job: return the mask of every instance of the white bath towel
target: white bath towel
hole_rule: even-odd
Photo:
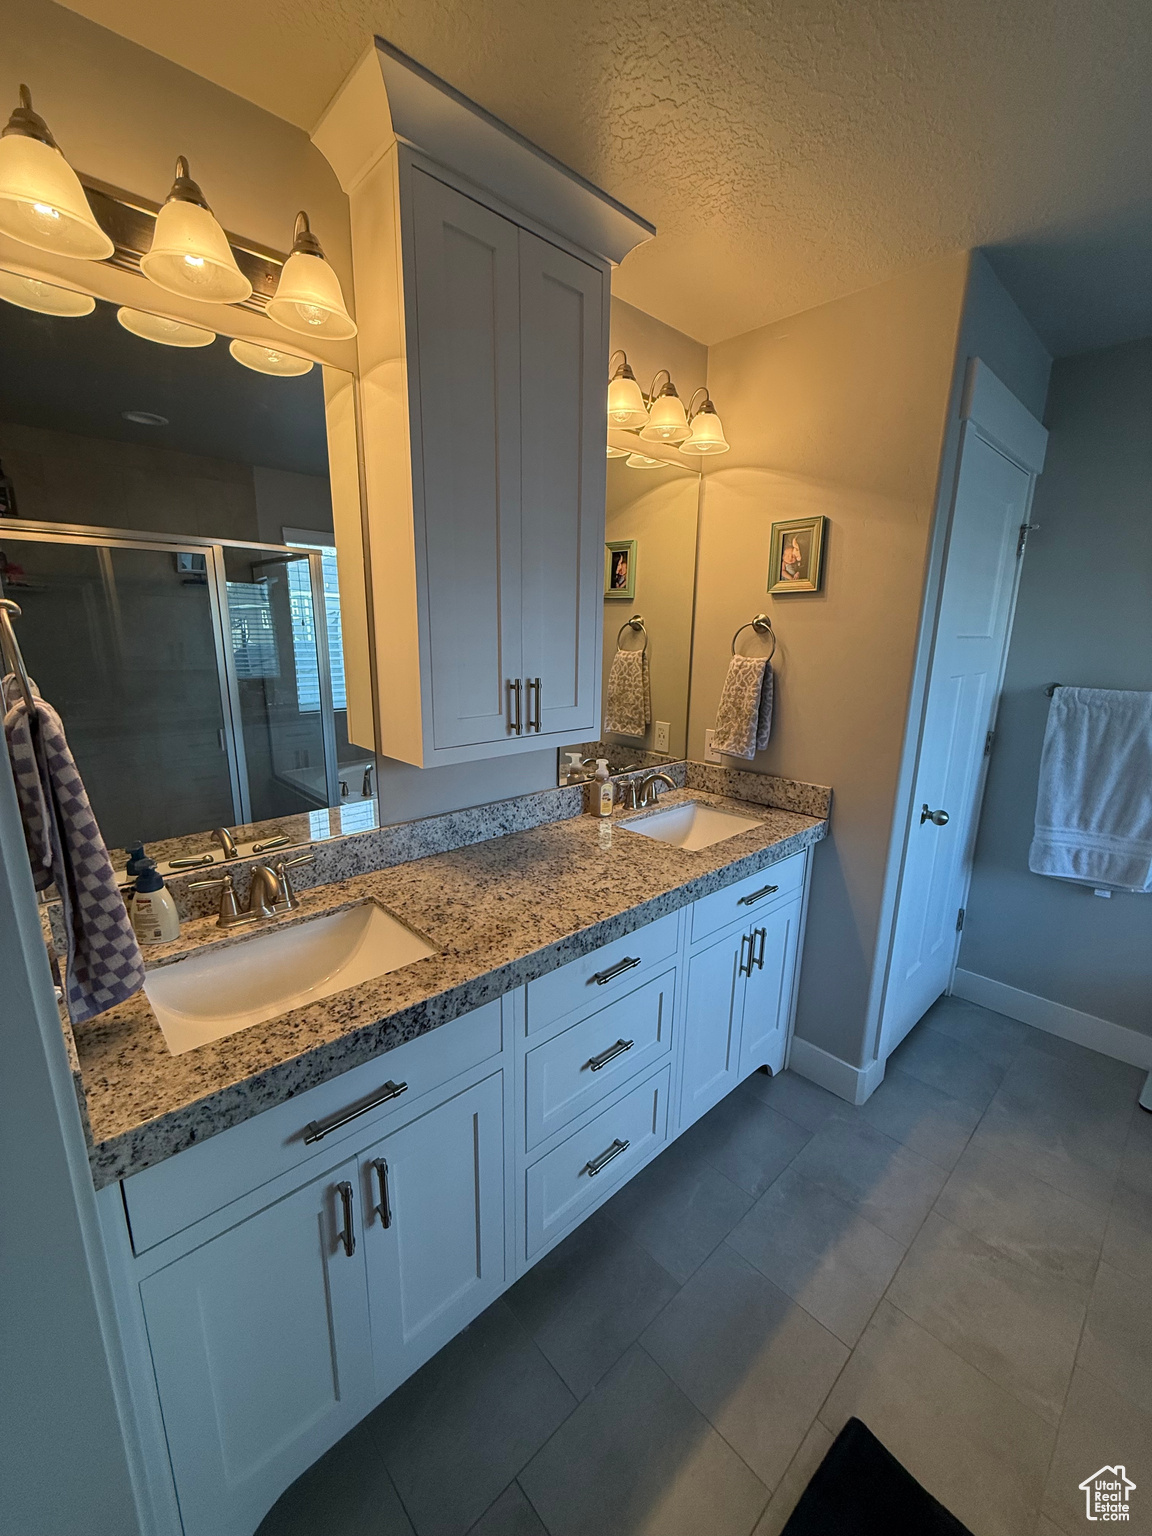
[[[643,739],[652,718],[647,647],[642,650],[630,649],[617,649],[610,669],[604,715],[604,731]]]
[[[719,703],[712,749],[725,754],[751,759],[768,745],[771,736],[774,690],[774,677],[768,658],[734,655],[731,660]]]
[[[1029,854],[1029,868],[1034,872],[1105,889],[1134,892],[1152,892],[1152,692],[1059,687],[1052,696],[1042,753],[1034,832]]]

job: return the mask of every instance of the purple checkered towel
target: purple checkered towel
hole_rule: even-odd
[[[71,1021],[78,1024],[132,996],[142,988],[144,964],[107,851],[56,711],[37,695],[34,721],[11,675],[3,680],[4,728],[35,886],[40,891],[54,883],[60,896],[67,939],[66,1000]]]

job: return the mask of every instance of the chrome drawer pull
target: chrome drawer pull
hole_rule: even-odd
[[[739,898],[738,904],[749,906],[754,904],[769,895],[776,893],[779,889],[778,885],[768,885],[756,891]]]
[[[522,719],[522,693],[523,687],[522,680],[518,678],[513,680],[508,680],[506,686],[509,693],[509,717],[508,731],[521,736],[523,730]]]
[[[408,1086],[406,1082],[397,1084],[389,1079],[378,1094],[358,1107],[340,1112],[324,1120],[310,1122],[304,1129],[303,1140],[305,1144],[315,1143],[330,1133],[375,1108],[399,1096],[407,1090]]]
[[[585,1165],[584,1171],[590,1176],[595,1176],[615,1158],[628,1149],[630,1142],[625,1140],[616,1139],[607,1150]]]
[[[335,1186],[340,1198],[342,1208],[343,1228],[337,1234],[337,1241],[341,1243],[347,1256],[352,1257],[355,1252],[356,1243],[354,1227],[353,1190],[350,1182],[342,1181]]]
[[[753,967],[754,940],[752,934],[742,934],[738,974],[742,976],[751,976]],[[745,961],[745,945],[748,945],[748,957]]]
[[[390,1228],[392,1224],[392,1212],[390,1204],[387,1161],[381,1157],[373,1160],[372,1166],[376,1173],[379,1183],[380,1197],[377,1210],[381,1220],[381,1224],[384,1229]]]
[[[640,957],[627,957],[605,971],[594,973],[588,981],[603,986],[633,968],[639,966],[642,962]]]
[[[591,1071],[597,1072],[619,1056],[633,1048],[634,1040],[627,1040],[621,1039],[598,1055],[591,1058],[587,1064]]]
[[[753,964],[763,971],[764,965],[766,937],[766,928],[762,927],[754,930],[753,937],[758,938],[759,942],[755,957],[750,963],[749,975]]]

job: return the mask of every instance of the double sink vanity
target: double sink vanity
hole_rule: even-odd
[[[248,1536],[291,1481],[683,1130],[758,1067],[784,1067],[793,1012],[812,846],[826,834],[830,791],[763,776],[678,764],[678,788],[644,811],[617,810],[609,821],[582,814],[578,787],[318,846],[295,913],[250,927],[220,928],[214,914],[192,917],[179,940],[151,951],[145,992],[75,1030],[74,1070],[124,1335],[131,1355],[132,1402],[148,1454],[156,1527],[190,1536]],[[185,910],[200,907],[173,881]]]

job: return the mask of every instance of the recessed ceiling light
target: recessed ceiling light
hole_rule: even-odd
[[[137,424],[156,427],[169,425],[169,419],[162,415],[144,411],[126,411],[121,413],[123,419]]]
[[[159,344],[182,348],[200,348],[211,344],[215,339],[216,333],[211,330],[187,324],[165,317],[123,306],[117,310],[117,320],[122,327],[133,335]]]
[[[234,338],[229,345],[229,352],[237,362],[249,369],[268,375],[283,377],[294,377],[306,374],[314,367],[312,361],[274,347],[260,345]]]

